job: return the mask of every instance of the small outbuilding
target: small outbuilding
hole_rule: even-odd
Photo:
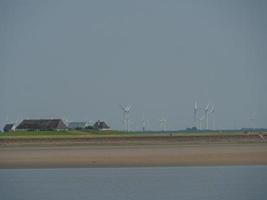
[[[93,126],[94,129],[101,130],[111,130],[111,128],[103,121],[97,120],[99,121],[95,122],[95,124]]]
[[[23,120],[16,128],[16,130],[31,131],[37,130],[39,131],[43,131],[58,130],[56,131],[63,130],[67,130],[68,128],[65,124],[61,119],[26,119],[28,120]]]

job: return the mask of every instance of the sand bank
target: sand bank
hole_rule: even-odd
[[[175,166],[228,165],[267,165],[267,143],[240,143],[220,144],[203,143],[199,144],[177,144],[133,145],[122,144],[121,146],[115,145],[90,145],[84,146],[80,145],[76,146],[58,146],[54,145],[48,146],[2,146],[0,149],[0,168],[44,168],[67,167],[113,167],[118,166],[122,167],[135,166]]]

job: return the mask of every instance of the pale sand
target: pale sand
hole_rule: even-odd
[[[32,146],[20,146],[16,147],[12,146],[0,147],[0,168],[44,168],[67,167],[118,167],[141,166],[190,166],[213,165],[267,165],[267,143],[256,143],[248,144],[244,143],[240,144],[212,144],[209,143],[205,144],[168,144],[146,145],[123,145],[119,146],[115,145],[106,145],[76,146],[48,146],[44,147]]]

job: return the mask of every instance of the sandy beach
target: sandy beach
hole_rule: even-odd
[[[1,143],[0,148],[0,168],[44,168],[67,167],[118,167],[141,166],[189,166],[222,165],[267,165],[267,142],[261,140],[250,142],[246,140],[233,140],[229,143],[229,139],[215,142],[211,142],[214,138],[210,140],[194,140],[190,142],[179,142],[175,139],[170,139],[164,140],[157,138],[153,143],[153,139],[146,139],[142,142],[136,143],[140,140],[118,138],[113,140],[98,139],[88,140],[87,142],[75,141],[71,143],[71,141],[44,141],[40,140],[34,141],[26,141],[19,143],[16,141],[6,141]]]

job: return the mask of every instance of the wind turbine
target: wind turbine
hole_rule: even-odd
[[[215,105],[214,103],[211,109],[208,114],[212,114],[212,118],[213,122],[212,127],[213,125],[213,130],[215,130]]]
[[[251,114],[249,118],[249,129],[254,129],[255,128],[254,125],[255,118],[253,114]]]
[[[208,124],[209,126],[208,122],[209,108],[209,104],[207,104],[207,105],[204,109],[204,113],[205,117],[206,127],[204,127],[208,130],[209,127]]]
[[[165,132],[167,127],[167,120],[165,118],[161,118],[163,119],[160,119],[160,126],[163,132]]]
[[[141,122],[142,124],[142,131],[145,132],[146,128],[146,121],[144,117],[144,115]]]
[[[199,129],[202,130],[202,121],[205,117],[205,114],[199,118]]]
[[[197,129],[197,113],[199,109],[198,106],[197,101],[195,101],[193,112],[194,112],[194,125]]]
[[[128,133],[129,129],[129,115],[131,107],[132,106],[127,105],[129,106],[125,106],[119,105],[123,112],[123,121],[124,131],[125,129]]]

